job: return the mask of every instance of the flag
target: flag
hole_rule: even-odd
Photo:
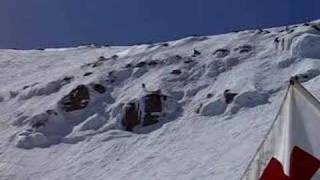
[[[319,101],[296,80],[291,80],[291,82],[276,118],[257,152],[241,179],[244,180],[320,180],[320,105]]]

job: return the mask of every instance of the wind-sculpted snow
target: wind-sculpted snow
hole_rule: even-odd
[[[65,179],[142,180],[159,179],[178,180],[199,179],[238,180],[263,138],[276,114],[291,76],[297,75],[307,88],[319,98],[320,66],[320,33],[317,22],[307,24],[267,29],[250,30],[214,36],[194,36],[176,41],[123,47],[97,47],[93,46],[72,48],[19,51],[21,50],[0,50],[0,179],[26,180],[48,179],[55,180]]]
[[[293,55],[300,57],[309,58],[320,59],[320,45],[319,47],[320,41],[320,37],[319,35],[309,34],[307,33],[297,37],[292,46],[292,51]]]

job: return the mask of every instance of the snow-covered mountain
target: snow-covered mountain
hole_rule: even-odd
[[[159,180],[235,180],[239,179],[258,147],[276,115],[291,76],[297,75],[306,87],[320,98],[320,22],[316,21],[311,23],[263,30],[251,30],[207,37],[189,37],[181,40],[163,43],[125,47],[84,47],[60,49],[30,50],[0,50],[0,180]]]

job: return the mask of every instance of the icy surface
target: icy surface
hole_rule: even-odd
[[[277,112],[290,77],[294,75],[299,76],[306,87],[318,97],[320,93],[320,32],[316,21],[310,24],[260,30],[252,30],[206,37],[191,37],[171,42],[125,47],[86,47],[22,51],[18,50],[0,50],[0,180],[65,180],[91,179],[96,180],[144,180],[159,179],[163,180],[220,179],[236,180],[240,177],[266,133]],[[129,103],[141,99],[146,91],[160,90],[167,97],[159,123],[144,127],[138,126],[131,132],[126,131],[121,123],[123,108]],[[235,94],[226,102],[226,90]]]

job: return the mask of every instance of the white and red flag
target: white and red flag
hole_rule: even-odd
[[[320,105],[319,101],[298,82],[295,80],[291,80],[291,82],[279,112],[270,130],[251,163],[242,177],[242,180],[320,180]]]

